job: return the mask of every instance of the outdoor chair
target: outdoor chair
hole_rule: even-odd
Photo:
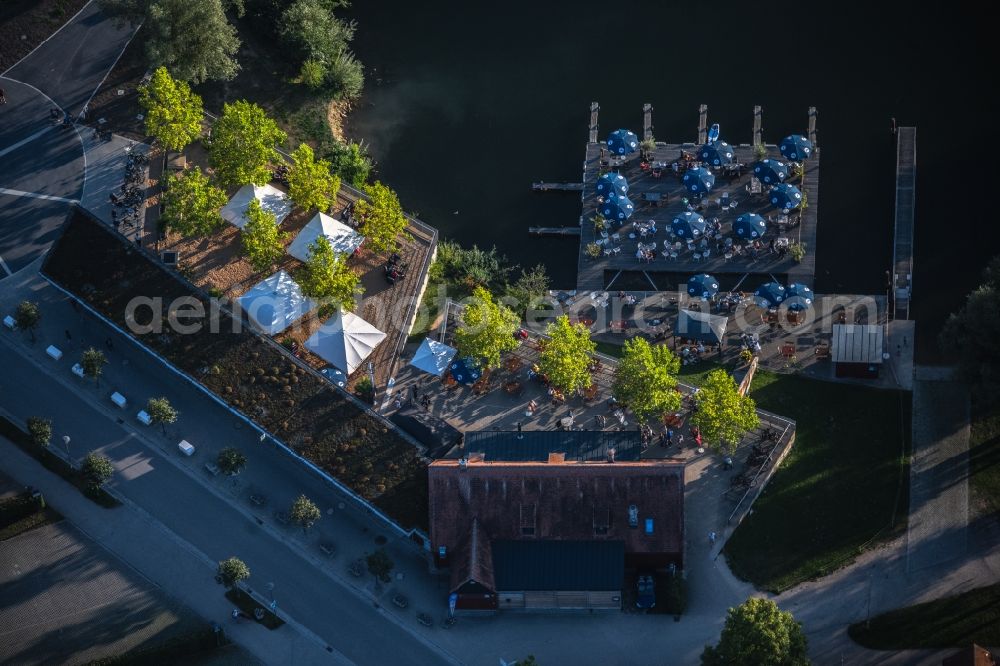
[[[612,249],[612,253],[616,255],[621,253],[621,246],[617,246]]]
[[[702,256],[701,253],[697,252],[694,252],[693,255],[693,259],[697,261],[700,260],[701,260]]]

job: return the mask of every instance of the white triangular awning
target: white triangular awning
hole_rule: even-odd
[[[458,350],[440,342],[426,338],[418,349],[410,364],[423,371],[438,376],[442,376]]]
[[[350,255],[362,244],[364,237],[348,226],[321,212],[319,212],[307,223],[289,246],[287,252],[292,256],[304,262],[308,260],[309,246],[321,235],[327,236],[335,252]]]
[[[387,335],[360,317],[350,312],[338,311],[335,315],[322,324],[318,330],[304,342],[305,347],[335,367],[350,375],[358,368]]]
[[[242,229],[246,222],[245,213],[251,201],[256,198],[264,211],[274,214],[277,223],[280,224],[283,220],[292,211],[292,205],[283,192],[270,185],[258,186],[250,184],[240,188],[221,211],[221,216],[236,227]]]
[[[240,308],[246,312],[250,320],[267,334],[274,335],[282,331],[315,307],[315,303],[303,295],[300,287],[286,271],[279,271],[260,282],[237,300]]]

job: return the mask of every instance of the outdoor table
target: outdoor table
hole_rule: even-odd
[[[46,352],[49,356],[55,360],[60,360],[63,355],[62,351],[53,345],[47,346]]]
[[[8,315],[4,317],[3,323],[6,327],[11,330],[16,330],[16,324],[15,320],[12,316]]]
[[[178,444],[178,448],[184,455],[189,457],[193,455],[195,451],[195,447],[185,440],[181,440]]]
[[[71,372],[78,377],[83,378],[85,373],[82,366],[78,362],[71,368]]]
[[[136,418],[145,425],[151,425],[152,420],[149,414],[145,410],[141,410],[137,413]]]
[[[120,408],[124,408],[127,403],[125,396],[124,396],[118,392],[113,392],[110,397],[111,401],[116,404]]]

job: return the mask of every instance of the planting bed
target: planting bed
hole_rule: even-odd
[[[248,329],[234,334],[230,316],[219,312],[217,333],[208,324],[196,332],[183,335],[169,329],[164,311],[163,332],[135,336],[232,406],[275,434],[295,450],[375,504],[390,509],[392,517],[405,527],[427,527],[426,500],[425,463],[406,440],[322,381],[294,363],[289,357]],[[47,259],[43,272],[124,328],[126,305],[137,296],[162,297],[165,304],[180,296],[196,297],[209,312],[208,298],[81,211],[75,212]],[[140,324],[149,323],[149,308],[142,308],[134,315]]]

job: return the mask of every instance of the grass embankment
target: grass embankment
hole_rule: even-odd
[[[995,403],[990,405],[980,403],[973,406],[969,449],[971,501],[970,511],[975,516],[1000,515],[1000,404]]]
[[[120,502],[102,488],[93,488],[85,476],[60,457],[48,449],[37,446],[32,441],[29,435],[5,417],[0,416],[0,435],[7,438],[26,453],[34,458],[50,471],[55,473],[78,489],[84,495],[97,504],[105,508],[113,508],[119,506]]]
[[[887,650],[945,648],[954,647],[966,647],[973,643],[986,646],[1000,646],[1000,582],[993,585],[974,589],[961,594],[891,611],[871,619],[869,623],[859,622],[849,627],[849,634],[854,641],[867,648]]]
[[[907,522],[911,399],[910,393],[874,389],[759,371],[752,382],[751,393],[758,407],[796,420],[796,442],[776,475],[754,505],[753,510],[726,544],[725,550],[732,572],[763,590],[778,593],[801,582],[825,575],[847,564],[867,548],[900,534]]]
[[[9,539],[35,528],[62,520],[62,515],[47,506],[41,498],[34,498],[26,492],[17,496],[0,500],[0,542]]]

